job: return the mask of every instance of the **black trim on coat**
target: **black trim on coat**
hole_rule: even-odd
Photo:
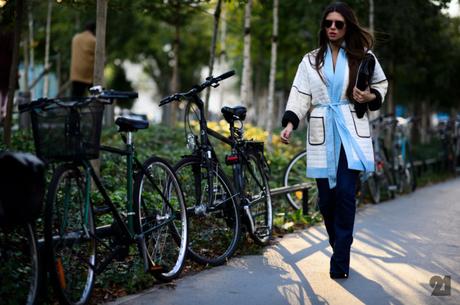
[[[382,97],[379,91],[371,87],[370,92],[375,94],[376,96],[376,98],[368,103],[368,109],[371,111],[375,111],[381,108],[382,104]]]
[[[294,130],[296,130],[298,128],[299,122],[300,121],[298,117],[293,111],[287,110],[284,114],[282,120],[282,126],[285,128],[290,121],[293,125]]]
[[[308,143],[313,146],[323,145],[325,142],[325,134],[326,132],[324,122],[324,117],[315,116],[311,116],[309,121],[308,134]],[[310,139],[311,125],[311,120],[313,119],[321,119],[322,126],[323,132],[323,141],[320,143],[311,143]]]
[[[387,81],[386,77],[385,79],[374,82],[369,85],[373,85],[381,83],[385,81]]]
[[[293,85],[292,87],[294,88],[300,93],[304,95],[306,95],[312,97],[312,95],[307,93],[303,92],[300,90],[299,89],[297,86]]]
[[[360,134],[358,131],[355,119],[355,115],[358,120],[362,118],[358,118],[356,111],[350,111],[351,113],[352,118],[356,133],[357,136],[361,138],[369,138],[371,137],[370,128],[368,125],[369,131],[369,136],[365,136],[361,135]],[[355,114],[354,116],[353,114],[354,112]]]

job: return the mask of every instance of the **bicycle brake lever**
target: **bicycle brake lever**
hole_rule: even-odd
[[[98,95],[102,93],[103,89],[101,85],[97,85],[95,86],[94,86],[90,88],[89,89],[89,93],[90,91],[91,95]]]

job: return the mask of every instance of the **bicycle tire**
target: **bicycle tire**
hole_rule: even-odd
[[[87,303],[91,295],[95,279],[96,253],[96,243],[94,217],[92,207],[85,208],[85,178],[77,166],[70,164],[65,164],[57,168],[52,179],[48,190],[45,211],[45,247],[48,253],[49,267],[54,289],[61,304],[83,304]]]
[[[310,182],[311,186],[308,193],[309,194],[308,203],[309,212],[315,212],[319,211],[318,202],[318,192],[316,182],[314,178],[310,178],[306,177],[306,162],[307,154],[306,150],[300,152],[291,159],[285,170],[283,177],[283,183],[284,187],[302,183],[306,182]],[[297,191],[295,192],[291,192],[286,194],[287,200],[292,207],[297,210],[302,208],[303,192],[301,191]]]
[[[272,234],[273,220],[272,203],[268,179],[257,156],[253,154],[249,154],[247,157],[247,162],[243,162],[243,169],[242,174],[244,181],[244,185],[243,196],[246,202],[242,203],[243,207],[249,207],[243,211],[246,217],[250,217],[249,224],[252,228],[249,232],[253,240],[260,245],[267,245]]]
[[[208,204],[208,190],[210,190],[207,184],[208,169],[203,167],[200,158],[191,156],[182,159],[174,166],[174,170],[182,187],[187,208],[187,212],[189,228],[189,244],[187,250],[189,257],[196,262],[202,264],[216,266],[225,263],[234,253],[238,245],[241,234],[241,223],[238,200],[232,185],[220,167],[215,162],[212,166],[215,179],[215,183],[212,188],[213,192],[213,202]],[[199,176],[201,182],[198,186],[199,181],[196,176]]]
[[[383,183],[381,183],[381,190],[383,190],[382,198],[386,199],[391,199],[395,198],[396,193],[395,184],[394,178],[392,173],[391,166],[385,161],[383,165],[383,173],[384,177],[382,179]]]
[[[416,183],[414,169],[412,161],[409,158],[409,160],[398,167],[397,172],[397,178],[398,192],[401,194],[413,192],[416,188]]]
[[[379,177],[374,173],[373,173],[366,179],[366,183],[367,190],[371,199],[371,202],[375,204],[379,203],[381,200],[381,189]]]
[[[193,151],[196,147],[200,138],[199,135],[199,124],[201,117],[200,111],[197,108],[197,106],[193,101],[189,100],[185,106],[184,117],[184,124],[185,140],[189,149]],[[191,142],[190,136],[194,137],[193,138],[193,142]]]
[[[0,295],[2,300],[2,304],[7,305],[20,304],[33,305],[37,303],[40,289],[40,280],[42,269],[40,264],[38,246],[33,224],[29,224],[12,227],[0,227]]]
[[[135,228],[137,234],[144,234],[144,239],[145,247],[150,266],[159,268],[159,271],[152,274],[161,281],[171,281],[179,276],[184,266],[186,254],[188,233],[187,226],[187,219],[185,201],[178,181],[171,166],[163,159],[156,157],[152,157],[143,163],[143,169],[136,177],[134,191]],[[148,229],[157,228],[149,233]]]

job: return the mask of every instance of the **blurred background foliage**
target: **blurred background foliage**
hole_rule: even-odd
[[[427,102],[441,110],[451,110],[459,104],[460,89],[455,80],[460,67],[460,17],[451,17],[442,11],[450,1],[412,0],[401,1],[391,0],[375,0],[374,26],[377,42],[375,50],[392,85],[392,97],[396,103],[405,105],[414,111],[420,101]],[[180,47],[179,60],[180,72],[179,87],[185,90],[201,80],[203,68],[208,65],[214,10],[217,0],[138,0],[132,1],[110,0],[108,8],[107,39],[107,66],[128,60],[143,65],[144,69],[155,82],[161,97],[170,94],[173,60],[172,46],[177,40]],[[317,37],[319,22],[323,10],[330,1],[318,0],[282,0],[280,4],[279,16],[278,59],[276,78],[276,90],[282,98],[280,108],[284,108],[284,101],[288,93],[298,64],[305,53],[317,47]],[[82,29],[87,21],[95,20],[96,0],[59,0],[53,2],[51,33],[51,56],[59,54],[62,60],[60,67],[63,80],[68,78],[71,39],[74,34]],[[253,81],[255,99],[266,97],[268,82],[272,28],[272,0],[255,0],[251,20]],[[225,50],[222,50],[218,39],[217,55],[224,51],[229,64],[240,74],[242,65],[244,1],[227,0],[222,2],[226,14],[221,16],[227,27]],[[48,1],[28,0],[29,15],[33,20],[34,37],[32,47],[35,52],[35,59],[38,63],[44,60],[46,17]],[[369,0],[349,0],[348,4],[355,9],[362,25],[369,26]],[[11,18],[15,0],[8,0],[0,12],[2,29],[15,21]],[[23,33],[27,33],[27,23],[25,23]]]

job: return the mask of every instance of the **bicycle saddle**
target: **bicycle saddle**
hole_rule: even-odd
[[[230,123],[234,122],[236,120],[244,121],[244,120],[246,116],[247,109],[243,106],[229,107],[226,106],[221,109],[221,111],[223,114],[226,121]]]
[[[119,132],[135,132],[135,131],[148,128],[150,122],[143,120],[130,119],[125,117],[118,117],[115,122],[115,124],[119,126]]]

